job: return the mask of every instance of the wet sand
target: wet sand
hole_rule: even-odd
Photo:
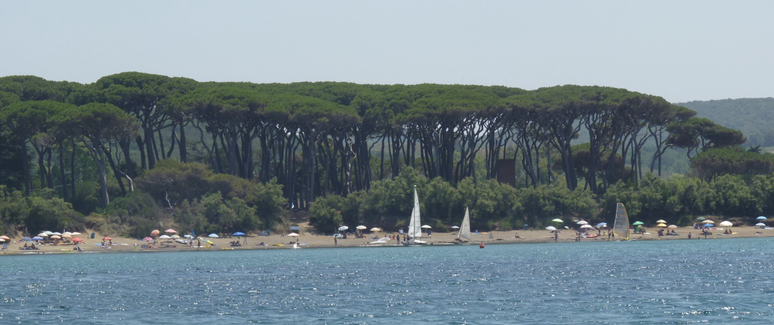
[[[292,249],[296,239],[279,234],[268,236],[251,235],[246,238],[208,238],[214,245],[202,243],[202,247],[195,247],[170,241],[158,241],[154,248],[142,248],[147,242],[129,238],[109,235],[113,238],[113,245],[108,247],[97,246],[105,235],[96,233],[94,239],[84,235],[80,237],[85,240],[78,245],[70,244],[51,245],[51,244],[41,245],[39,250],[19,250],[25,244],[17,242],[20,238],[12,238],[7,250],[2,250],[0,255],[74,253],[82,253],[73,249],[79,246],[83,253],[188,251],[206,250],[211,251],[249,249]],[[493,231],[491,240],[488,232],[472,234],[469,244],[506,244],[555,242],[553,234],[547,230],[521,230],[517,231]],[[319,235],[303,232],[298,236],[299,248],[397,246],[401,244],[393,239],[384,244],[371,244],[370,234],[366,233],[364,238],[357,238],[350,236],[346,239],[338,239],[335,243],[332,235]],[[706,239],[715,239],[757,237],[774,237],[774,230],[762,230],[746,226],[729,228],[735,233],[728,235],[723,234],[725,228],[714,228]],[[688,233],[692,234],[691,240],[705,240],[704,236],[700,236],[701,232],[690,227],[681,227],[675,230],[678,236],[658,236],[657,232],[659,228],[647,228],[648,234],[631,234],[631,239],[642,240],[686,240]],[[457,233],[442,233],[434,232],[431,237],[424,235],[422,239],[432,245],[447,245],[453,243],[457,237]],[[563,230],[558,236],[558,242],[576,242],[576,234],[574,230]],[[597,238],[581,238],[580,242],[607,241],[606,231],[604,229]],[[231,247],[228,243],[239,240],[244,244],[240,247]],[[398,235],[395,233],[380,233],[372,234],[381,237]],[[590,234],[599,234],[595,229]],[[87,231],[83,233],[91,235],[92,231]]]

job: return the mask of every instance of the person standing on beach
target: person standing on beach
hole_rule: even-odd
[[[689,232],[687,236],[688,239],[691,239],[691,235],[692,236],[690,232]]]
[[[558,241],[558,231],[554,231],[555,242],[556,241]]]
[[[337,238],[334,234],[334,246],[337,246]]]

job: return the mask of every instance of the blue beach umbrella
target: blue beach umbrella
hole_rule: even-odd
[[[598,224],[597,223],[596,228],[607,227],[607,223],[605,222],[603,222]]]
[[[233,236],[245,236],[246,234],[242,232],[236,232],[231,235]]]
[[[43,238],[41,237],[33,237],[32,240],[37,241],[43,240]]]
[[[703,227],[707,228],[714,227],[714,224],[708,223],[709,224],[704,224]]]
[[[757,220],[766,220],[768,219],[764,216],[760,216],[755,219]]]
[[[28,237],[23,237],[19,240],[22,241],[28,241],[28,242],[32,241],[32,239]]]

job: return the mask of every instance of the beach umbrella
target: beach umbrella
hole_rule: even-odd
[[[455,226],[450,227],[453,229],[458,229],[461,227],[455,225]]]
[[[165,230],[165,233],[174,234],[178,233],[177,232],[176,230],[172,229],[169,229]]]
[[[583,220],[579,221],[577,221],[576,224],[580,225],[584,225],[588,224],[588,222]]]
[[[421,228],[424,229],[431,229],[432,227],[428,225],[422,225]]]
[[[697,221],[702,221],[706,219],[707,218],[701,217],[696,218]]]
[[[193,236],[189,234],[184,235],[185,238],[192,238]]]
[[[242,232],[236,232],[231,235],[233,236],[246,236],[246,234]]]
[[[52,235],[62,235],[62,234],[58,232],[55,232],[51,233],[48,234]]]
[[[72,236],[68,234],[64,234],[60,237],[65,238],[71,238]]]
[[[766,220],[768,219],[764,216],[760,216],[755,219],[757,220]]]
[[[655,222],[657,223],[666,223],[666,221],[662,219],[661,219],[657,221]]]
[[[160,231],[158,230],[153,230],[150,234],[151,237],[155,237],[159,235],[160,233]]]
[[[633,226],[641,225],[645,224],[644,223],[640,221],[635,221],[637,222],[632,223]]]
[[[44,233],[40,233],[39,235],[38,233],[38,237],[48,237],[48,234]]]
[[[378,232],[382,231],[382,229],[377,227],[373,227],[375,228],[371,228],[370,231],[373,232]]]
[[[552,226],[549,226],[545,228],[547,230],[554,231],[558,230],[556,228]]]
[[[141,240],[147,241],[150,242],[148,241],[153,241],[153,238],[149,237],[145,237]]]
[[[586,224],[584,225],[583,225],[579,228],[585,229],[589,229],[594,228],[590,225]]]
[[[219,238],[219,236],[217,234],[213,233],[212,233],[208,235],[208,237],[213,238]]]
[[[556,218],[551,221],[554,222],[563,223],[563,220],[558,218]]]
[[[28,237],[24,236],[26,237],[23,237],[19,240],[22,241],[32,241],[32,239]]]
[[[79,232],[72,232],[71,235],[81,235],[81,233]]]
[[[107,236],[105,237],[103,237],[102,240],[107,241],[112,240],[112,238]]]
[[[655,226],[661,228],[665,228],[668,226],[664,223],[660,223]]]
[[[707,228],[714,227],[714,224],[708,223],[706,224],[704,224],[703,227]]]
[[[55,239],[60,239],[62,238],[58,235],[53,235],[48,238]]]
[[[724,221],[719,224],[722,227],[731,227],[733,226],[732,222],[728,221]]]
[[[32,240],[37,241],[43,240],[43,238],[41,237],[33,237]]]
[[[367,227],[363,225],[360,225],[355,228],[358,230],[363,230],[367,229]]]
[[[296,233],[291,233],[286,236],[288,237],[296,237],[300,236]]]
[[[179,239],[180,237],[180,236],[175,234],[175,235],[170,236],[170,238],[175,239]]]
[[[81,242],[84,240],[78,237],[76,237],[71,240],[75,243]]]
[[[605,222],[604,222],[597,224],[596,227],[599,228],[603,228],[607,227],[607,223]]]
[[[6,241],[10,240],[10,237],[9,237],[5,235],[1,236],[0,237],[0,238],[6,240]]]
[[[674,229],[679,228],[675,225],[669,225],[668,228],[670,229]]]
[[[161,239],[170,239],[171,237],[167,235],[162,235],[158,238]]]
[[[337,229],[340,231],[345,231],[349,229],[348,226],[342,226]]]
[[[761,226],[759,227],[767,226],[763,223],[758,223],[754,226]]]
[[[701,223],[706,224],[711,224],[715,222],[711,220],[710,220],[705,220]]]

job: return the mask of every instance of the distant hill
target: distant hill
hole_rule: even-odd
[[[769,147],[774,146],[774,98],[748,98],[746,99],[734,99],[702,101],[695,101],[684,103],[675,103],[696,111],[698,117],[705,117],[721,125],[742,131],[748,140],[745,146],[756,146]]]

